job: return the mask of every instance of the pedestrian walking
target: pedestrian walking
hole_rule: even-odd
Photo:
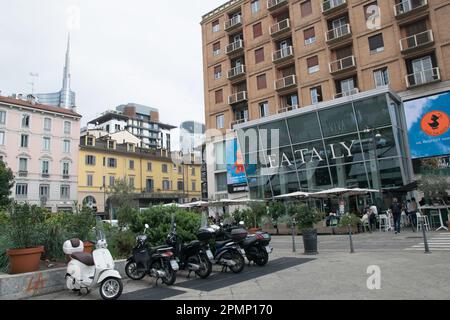
[[[400,233],[401,229],[401,219],[402,207],[400,203],[398,202],[397,198],[393,198],[393,201],[390,207],[391,211],[393,215],[394,221],[394,226],[395,234],[396,234]]]
[[[418,206],[415,198],[413,198],[411,199],[410,208],[410,215],[411,221],[413,228],[414,231],[417,224],[417,214]]]

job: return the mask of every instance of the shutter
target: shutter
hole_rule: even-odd
[[[258,24],[253,25],[253,32],[254,38],[258,38],[256,37],[262,36],[263,32],[262,34],[262,24],[260,23],[256,23]]]
[[[305,40],[315,37],[315,31],[314,27],[311,27],[311,28],[304,30],[304,38]]]
[[[259,90],[267,88],[266,74],[262,74],[264,75],[257,76],[257,89]]]
[[[427,31],[427,27],[426,22],[424,19],[423,21],[415,22],[412,24],[407,26],[406,29],[406,33],[407,37],[412,36],[419,33]]]
[[[221,50],[220,49],[220,42],[216,42],[218,43],[214,43],[213,46],[213,51]]]
[[[337,59],[338,60],[351,56],[352,56],[352,47],[347,47],[336,51],[336,55]]]
[[[312,14],[312,9],[311,0],[309,0],[301,4],[301,16],[304,17],[309,15]]]
[[[318,56],[313,56],[315,57],[311,57],[307,59],[307,67],[310,68],[318,65]]]
[[[376,50],[376,49],[384,47],[384,43],[382,34],[379,34],[369,38],[369,47],[371,51]]]
[[[219,103],[223,102],[223,91],[222,89],[215,92],[215,100],[216,104]]]
[[[265,57],[264,59],[264,48],[260,48],[260,49],[255,50],[255,63],[259,63],[264,61]]]

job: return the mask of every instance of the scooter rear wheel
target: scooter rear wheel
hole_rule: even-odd
[[[260,248],[258,255],[259,256],[254,259],[256,260],[254,260],[257,265],[263,267],[261,266],[265,266],[268,262],[269,258],[269,256],[267,252],[264,248]]]
[[[128,277],[131,279],[136,281],[141,280],[145,277],[146,273],[143,271],[138,271],[136,262],[132,261],[130,261],[126,264],[125,269],[125,271]]]
[[[117,278],[112,277],[108,277],[110,278],[107,278],[101,283],[99,291],[101,296],[103,300],[116,300],[121,296],[123,289],[123,285],[121,280]]]

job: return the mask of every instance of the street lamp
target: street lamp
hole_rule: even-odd
[[[381,198],[382,196],[382,188],[381,171],[380,171],[378,159],[377,154],[377,150],[376,139],[380,139],[382,136],[379,131],[376,131],[376,129],[367,127],[363,132],[369,134],[371,134],[372,138],[372,146],[374,158],[376,173],[378,174],[379,178],[379,182],[378,187],[380,195]],[[372,174],[372,184],[374,178]]]

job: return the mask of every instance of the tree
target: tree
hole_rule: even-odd
[[[137,209],[134,203],[134,189],[131,185],[127,183],[126,179],[118,179],[115,183],[110,190],[110,197],[111,203],[120,206],[117,213],[118,217],[118,222],[120,227],[124,227],[133,223],[134,223],[137,215]]]
[[[14,177],[12,172],[10,168],[7,168],[4,162],[0,160],[0,207],[9,205],[11,203],[11,199],[9,197],[11,193],[11,189],[14,185]]]
[[[278,225],[278,219],[286,213],[286,209],[284,204],[281,202],[271,202],[269,206],[269,215],[272,222],[274,226],[277,231],[277,234],[279,234]]]

